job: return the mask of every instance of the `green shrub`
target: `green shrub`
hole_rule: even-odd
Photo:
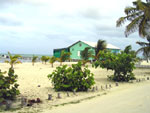
[[[136,56],[134,52],[134,51],[129,50],[132,49],[131,48],[127,48],[129,49],[127,52],[127,49],[126,49],[120,53],[116,54],[109,52],[100,51],[100,60],[99,60],[94,63],[94,67],[98,68],[97,67],[99,66],[103,68],[106,68],[108,70],[114,70],[114,75],[110,76],[107,77],[111,80],[118,81],[124,81],[129,82],[127,81],[135,79],[134,74],[132,72],[134,68],[135,70],[135,65],[134,67],[136,60]]]
[[[95,84],[94,80],[94,76],[87,67],[87,66],[82,69],[81,64],[81,62],[76,63],[78,64],[72,64],[72,66],[71,67],[67,67],[67,65],[64,65],[60,67],[57,67],[55,71],[48,75],[48,78],[53,80],[52,81],[52,82],[54,86],[54,89],[57,91],[86,91],[90,88],[91,88],[91,86]]]
[[[18,89],[17,89],[19,85],[15,82],[17,82],[16,78],[17,80],[17,75],[14,75],[14,69],[12,68],[10,68],[8,74],[8,76],[5,76],[3,75],[7,73],[5,72],[1,72],[1,69],[0,72],[0,103],[5,101],[6,100],[11,100],[15,99],[16,95],[18,95],[20,93]]]

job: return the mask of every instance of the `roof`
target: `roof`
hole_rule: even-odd
[[[97,45],[97,43],[95,42],[82,41],[80,42],[83,42],[89,45],[90,46],[95,48]],[[120,48],[115,46],[111,44],[108,44],[107,42],[106,48],[109,49],[120,49]]]
[[[94,42],[84,41],[80,41],[80,40],[76,42],[69,46],[70,47],[63,48],[53,49],[55,50],[59,50],[66,49],[71,47],[79,42],[82,42],[94,48],[96,47],[97,43],[98,42]],[[107,42],[106,48],[109,49],[120,49],[120,48],[115,46],[111,44],[108,44]]]

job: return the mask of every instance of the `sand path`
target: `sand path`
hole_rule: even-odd
[[[49,111],[43,111],[43,113],[150,113],[150,83],[148,82],[137,85],[134,85],[131,87],[124,90],[114,91],[105,95],[98,97],[95,98],[90,100],[84,101],[80,103],[76,104],[72,104],[55,108]]]

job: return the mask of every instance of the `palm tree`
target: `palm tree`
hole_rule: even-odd
[[[144,57],[147,59],[147,63],[150,56],[150,36],[147,36],[147,39],[148,43],[144,42],[135,42],[141,46],[141,48],[137,50],[137,54],[142,52]]]
[[[132,33],[138,30],[139,34],[141,37],[145,37],[146,36],[146,32],[148,31],[146,31],[150,25],[150,2],[147,0],[147,2],[143,2],[140,0],[135,0],[137,1],[133,2],[133,6],[135,7],[126,7],[124,11],[126,15],[125,17],[122,17],[117,20],[117,22],[116,26],[119,27],[123,24],[124,24],[124,22],[128,20],[129,21],[131,22],[126,26],[126,28],[125,33],[126,37]]]
[[[106,50],[106,47],[107,45],[105,40],[98,40],[95,50],[95,56],[93,55],[92,57],[96,60],[98,60],[100,56],[99,50],[100,51]]]
[[[45,57],[46,56],[42,56],[41,58],[42,64],[43,64]]]
[[[41,58],[42,64],[44,61],[46,65],[46,62],[48,62],[50,58],[49,56],[42,56]]]
[[[83,65],[84,67],[86,63],[89,62],[89,58],[92,57],[93,51],[90,51],[91,48],[90,47],[86,47],[82,52],[81,50],[81,57]]]
[[[12,69],[14,64],[18,64],[22,62],[17,59],[23,57],[19,55],[14,55],[13,57],[9,51],[8,53],[10,60],[5,60],[5,63],[9,63],[11,66]]]
[[[60,66],[63,64],[61,63],[67,61],[65,60],[70,60],[70,57],[71,53],[69,52],[65,52],[64,49],[61,53],[61,54],[60,58],[58,58],[56,59],[60,62]]]
[[[53,65],[56,60],[56,58],[57,57],[54,56],[50,57],[49,63],[50,63],[52,67],[53,69]]]
[[[34,56],[33,54],[32,60],[32,64],[34,67],[34,64],[36,61],[38,57],[39,56]]]

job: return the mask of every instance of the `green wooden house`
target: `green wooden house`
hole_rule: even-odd
[[[70,52],[71,54],[70,58],[73,60],[80,60],[81,59],[80,52],[84,50],[86,47],[90,47],[90,50],[94,52],[92,53],[95,54],[95,48],[97,43],[95,42],[80,41],[77,41],[77,42],[69,46],[69,47],[57,49],[54,49],[53,54],[55,57],[59,58],[61,54],[62,49],[63,50],[67,52]],[[110,50],[110,51],[114,53],[118,53],[120,50],[121,49],[111,44],[107,44],[106,48]]]

